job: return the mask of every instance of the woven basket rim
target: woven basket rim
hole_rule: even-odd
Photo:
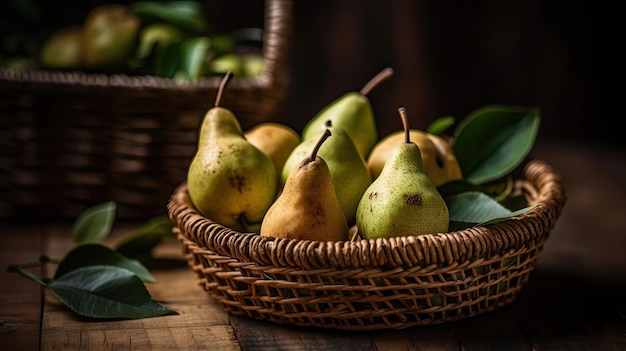
[[[531,242],[544,240],[559,217],[566,200],[565,191],[562,184],[562,177],[554,167],[542,160],[529,160],[521,170],[521,178],[536,190],[537,199],[534,208],[525,214],[486,226],[479,226],[451,232],[427,235],[331,242],[270,238],[251,233],[241,233],[214,222],[200,214],[194,207],[189,198],[185,181],[175,189],[167,205],[168,213],[175,226],[180,228],[183,235],[200,248],[245,262],[278,267],[292,267],[298,269],[347,269],[379,267],[423,267],[459,265],[483,259],[486,255],[503,254]]]
[[[214,89],[218,87],[222,77],[202,77],[194,81],[177,81],[173,79],[147,75],[139,75],[92,73],[77,71],[28,70],[22,71],[4,68],[0,68],[0,86],[18,84],[37,85],[39,89],[43,87],[60,88],[71,88],[75,87],[86,88],[116,88],[125,87],[132,88],[180,90],[184,91]],[[292,17],[292,0],[265,0],[265,20],[262,53],[266,61],[266,69],[259,77],[238,77],[229,84],[229,90],[236,90],[240,88],[248,89],[252,87],[266,88],[275,85],[275,79],[284,78],[287,64],[286,60]]]

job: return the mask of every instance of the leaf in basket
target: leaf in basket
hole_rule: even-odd
[[[437,187],[437,189],[444,198],[448,196],[454,195],[466,192],[476,191],[481,192],[493,198],[497,201],[502,203],[507,200],[513,188],[514,179],[512,175],[508,173],[505,177],[487,182],[482,184],[473,184],[461,179],[450,181]],[[511,207],[505,206],[505,207],[509,208]]]
[[[181,43],[177,42],[163,44],[159,43],[155,46],[154,57],[154,75],[164,78],[173,78],[178,70],[180,65],[180,58],[179,54]]]
[[[142,264],[137,260],[128,258],[114,251],[107,247],[100,244],[93,243],[80,245],[76,247],[66,255],[57,267],[54,278],[57,279],[76,269],[88,266],[97,266],[101,265],[110,266],[114,266],[127,269],[132,272],[144,281],[153,283],[157,281]]]
[[[445,117],[441,117],[436,119],[430,123],[426,129],[426,132],[433,134],[439,135],[441,134],[449,128],[455,123],[455,118],[452,116],[447,116]]]
[[[456,129],[452,146],[466,181],[475,184],[479,184],[500,178],[509,173],[518,166],[532,149],[539,127],[540,119],[538,110],[522,107],[492,105],[484,107],[471,113]]]
[[[209,27],[206,17],[204,15],[202,3],[197,1],[136,1],[129,4],[129,5],[136,15],[145,22],[163,22],[175,25],[183,29],[189,30],[195,33],[206,33]]]
[[[515,196],[508,197],[500,202],[502,205],[512,211],[516,211],[528,206],[527,198],[523,195],[517,195]]]
[[[72,232],[74,241],[79,244],[91,242],[99,242],[109,235],[115,219],[116,207],[116,203],[112,201],[108,201],[91,207],[80,214],[73,223]]]
[[[186,39],[182,42],[180,54],[180,68],[185,77],[190,80],[197,80],[203,73],[202,69],[204,64],[205,58],[211,46],[211,38],[204,36],[202,37],[194,37]]]
[[[51,282],[47,287],[58,297],[60,301],[76,313],[82,316],[97,318],[111,318],[136,319],[167,315],[178,314],[177,312],[170,310],[153,300],[140,279],[132,272],[123,268],[112,266],[89,266],[76,269]]]
[[[531,210],[534,206],[530,206],[516,211],[511,211],[486,194],[476,191],[471,191],[446,197],[445,199],[449,210],[451,222],[470,223],[474,225],[486,225],[495,223],[513,217],[521,215]]]
[[[164,239],[168,237],[174,237],[172,232],[173,224],[167,216],[159,216],[150,220],[144,225],[138,228],[118,242],[116,249],[117,252],[127,257],[137,257],[147,255]]]

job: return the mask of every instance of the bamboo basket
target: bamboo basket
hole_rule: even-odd
[[[525,214],[496,224],[434,235],[407,236],[385,239],[332,242],[303,241],[290,239],[275,239],[234,231],[204,217],[196,211],[188,195],[186,184],[182,183],[172,195],[168,204],[168,212],[190,268],[196,273],[200,285],[230,313],[281,324],[348,330],[397,329],[442,323],[474,316],[497,309],[514,301],[528,279],[545,241],[560,215],[566,199],[560,174],[549,164],[541,160],[530,160],[515,172],[514,194],[523,194],[534,208]]]
[[[102,75],[77,72],[20,71],[0,69],[0,218],[11,218],[26,215],[30,219],[45,217],[74,217],[87,207],[106,200],[115,200],[118,204],[118,217],[136,219],[163,214],[167,200],[185,174],[196,147],[197,133],[203,114],[213,105],[221,77],[208,77],[186,84],[151,76]],[[262,52],[266,62],[265,72],[257,78],[234,78],[222,98],[222,104],[229,107],[237,116],[243,128],[248,128],[257,123],[275,119],[275,114],[286,93],[289,84],[287,54],[291,26],[292,4],[290,0],[266,0],[264,4],[264,34]]]

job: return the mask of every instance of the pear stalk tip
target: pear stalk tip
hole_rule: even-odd
[[[409,123],[405,107],[401,107],[397,109],[399,113],[403,124],[403,128],[405,133],[405,143],[409,143],[411,142],[410,137],[410,132]]]
[[[389,67],[387,67],[380,72],[375,76],[367,83],[363,87],[360,91],[361,96],[362,95],[368,95],[371,91],[372,90],[381,83],[389,78],[393,75],[393,69]]]
[[[232,78],[233,77],[233,73],[229,71],[226,73],[222,79],[218,88],[217,96],[216,97],[214,106],[217,107],[220,105],[221,100],[223,92],[225,88]]]
[[[330,135],[331,137],[331,131],[327,128],[314,147],[307,163],[315,161],[318,152],[321,146]]]

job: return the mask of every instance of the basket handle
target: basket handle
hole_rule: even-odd
[[[276,80],[287,79],[287,55],[292,25],[292,0],[267,0],[265,6],[265,34],[263,50],[263,55],[265,58],[266,69],[264,73],[263,79]],[[286,81],[279,82],[269,81],[270,85],[279,85],[286,84]]]

